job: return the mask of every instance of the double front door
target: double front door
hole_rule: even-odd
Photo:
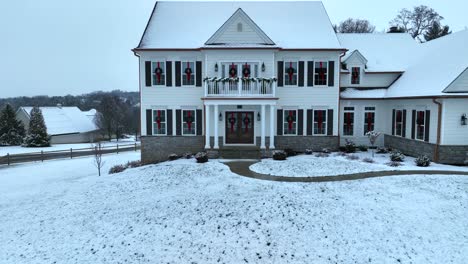
[[[254,112],[226,112],[225,125],[225,138],[226,144],[254,144]]]

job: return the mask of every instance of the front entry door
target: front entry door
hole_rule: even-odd
[[[226,112],[225,125],[226,123],[225,129],[226,133],[226,144],[254,144],[254,112]]]

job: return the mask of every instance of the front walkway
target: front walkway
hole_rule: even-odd
[[[468,172],[453,171],[433,170],[419,171],[421,170],[395,171],[385,171],[369,172],[331,176],[299,177],[279,176],[275,176],[264,174],[262,174],[251,171],[249,167],[260,161],[233,161],[223,163],[228,166],[233,173],[246,177],[263,180],[285,182],[333,182],[340,181],[357,180],[369,178],[392,176],[409,175],[464,175],[468,176]]]

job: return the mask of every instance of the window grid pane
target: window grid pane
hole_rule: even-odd
[[[298,69],[297,62],[285,62],[284,71],[284,85],[291,85],[289,86],[297,85],[297,77]],[[290,72],[289,68],[292,68],[293,70],[291,75]]]
[[[326,122],[327,118],[326,114],[326,110],[314,110],[314,131],[313,133],[317,135],[325,135],[327,130],[326,129]]]
[[[328,62],[316,62],[315,65],[314,77],[315,79],[315,85],[327,85],[328,73]]]
[[[165,62],[154,62],[153,61],[152,66],[153,85],[165,85],[165,79],[166,75],[165,74]],[[161,71],[162,72],[158,75],[156,72],[157,67],[158,69],[158,64]]]
[[[285,110],[283,113],[283,130],[285,135],[296,135],[297,133],[297,111],[295,110]]]

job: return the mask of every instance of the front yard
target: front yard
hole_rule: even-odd
[[[468,210],[468,177],[444,175],[432,176],[403,176],[328,183],[287,183],[263,181],[241,177],[230,172],[227,166],[217,161],[199,164],[192,160],[180,160],[127,170],[123,173],[96,177],[91,157],[0,168],[0,263],[465,263],[468,228],[466,217]],[[135,159],[135,153],[104,156],[109,165]]]

